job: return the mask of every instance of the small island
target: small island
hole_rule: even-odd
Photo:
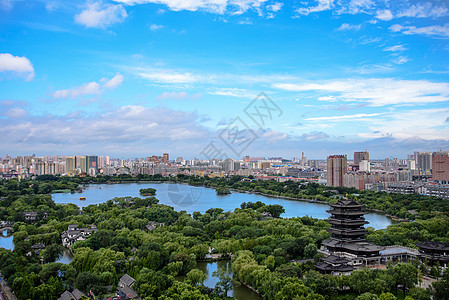
[[[231,194],[230,190],[226,188],[217,188],[216,190],[216,194],[219,195],[227,195]]]
[[[156,194],[156,189],[150,188],[146,188],[144,189],[140,189],[139,192],[142,196],[155,196]]]

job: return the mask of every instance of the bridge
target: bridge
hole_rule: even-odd
[[[3,231],[7,230],[12,234],[14,230],[12,226],[14,224],[6,224],[2,222],[1,224],[0,222],[0,233],[3,234]]]

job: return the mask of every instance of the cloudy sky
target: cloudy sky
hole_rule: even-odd
[[[330,154],[347,154],[352,159],[352,152],[367,149],[373,158],[404,157],[414,151],[449,149],[449,5],[448,1],[382,0],[313,0],[309,1],[251,0],[101,0],[76,1],[48,0],[0,0],[0,155],[94,154],[133,158],[169,152],[172,157],[199,158],[210,143],[229,156],[300,156],[302,151],[310,158],[323,158]],[[260,93],[264,91],[278,109],[262,126],[247,115],[245,110]],[[236,118],[245,124],[254,137],[251,143],[235,152],[220,136],[235,123]]]

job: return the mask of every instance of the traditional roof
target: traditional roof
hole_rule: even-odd
[[[126,274],[121,277],[120,282],[121,282],[125,285],[129,286],[130,288],[134,283],[135,281],[136,280],[127,274]]]
[[[380,246],[370,243],[364,241],[356,242],[344,242],[334,239],[331,238],[323,241],[322,244],[328,247],[335,248],[339,248],[349,250],[352,252],[375,252],[380,251],[385,249],[385,247]]]
[[[444,251],[449,251],[449,243],[438,242],[424,241],[426,242],[416,243],[416,246],[420,248],[422,250]]]
[[[46,246],[42,243],[38,243],[33,245],[30,247],[33,249],[44,249],[45,247]]]
[[[334,204],[330,204],[331,207],[340,208],[361,208],[365,206],[364,204],[361,204],[351,199],[340,199]]]
[[[73,294],[66,290],[58,299],[59,300],[69,300],[74,299],[74,298]]]
[[[72,292],[72,294],[75,298],[77,300],[81,299],[83,297],[87,297],[86,294],[85,294],[79,290],[78,289],[74,289]]]
[[[349,260],[345,259],[345,258],[334,255],[331,255],[321,259],[325,262],[332,264],[345,264],[349,262]]]
[[[336,266],[334,266],[325,262],[318,262],[315,266],[318,270],[330,272],[350,272],[354,270],[354,267],[350,265],[344,264]]]
[[[119,287],[117,288],[118,292],[124,295],[129,299],[140,299],[140,298],[137,292],[135,291],[130,287],[126,285],[123,287]]]

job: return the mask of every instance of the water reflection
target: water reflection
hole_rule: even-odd
[[[65,247],[62,253],[58,259],[54,262],[66,264],[70,264],[73,260],[73,256],[71,252],[67,249]]]
[[[231,264],[229,260],[221,260],[223,261],[209,262],[197,262],[197,268],[206,273],[207,277],[204,283],[205,286],[214,289],[219,280],[218,277],[211,276],[216,269],[224,270],[232,276]],[[238,283],[233,282],[233,289],[228,292],[228,296],[236,299],[245,300],[259,300],[262,298],[246,287]],[[182,281],[187,277],[185,276],[179,276],[175,279]]]
[[[6,249],[10,250],[14,250],[13,235],[9,230],[4,230],[1,232],[0,239],[0,247]]]
[[[308,216],[320,219],[327,219],[330,215],[325,211],[330,208],[327,204],[313,203],[305,201],[298,201],[279,198],[267,197],[255,194],[234,192],[230,195],[226,196],[217,196],[215,189],[200,187],[191,187],[187,185],[166,183],[127,183],[123,184],[94,184],[86,186],[84,192],[72,194],[68,193],[59,193],[51,195],[56,203],[73,203],[81,207],[93,204],[103,203],[115,197],[123,197],[127,196],[138,197],[140,188],[154,188],[158,191],[156,196],[160,203],[171,206],[178,211],[185,210],[189,213],[196,211],[203,213],[210,208],[221,208],[227,211],[232,211],[236,208],[239,208],[242,202],[253,202],[261,201],[268,205],[273,204],[279,204],[283,206],[286,212],[280,216],[286,218]],[[383,215],[374,213],[365,214],[365,219],[369,222],[368,226],[378,229],[383,229],[392,224],[391,219]],[[188,195],[192,194],[192,188],[198,197],[189,207],[177,200],[184,195]],[[173,197],[173,186],[175,186],[176,193],[179,193],[179,197]],[[86,198],[86,200],[80,200],[81,196]]]

